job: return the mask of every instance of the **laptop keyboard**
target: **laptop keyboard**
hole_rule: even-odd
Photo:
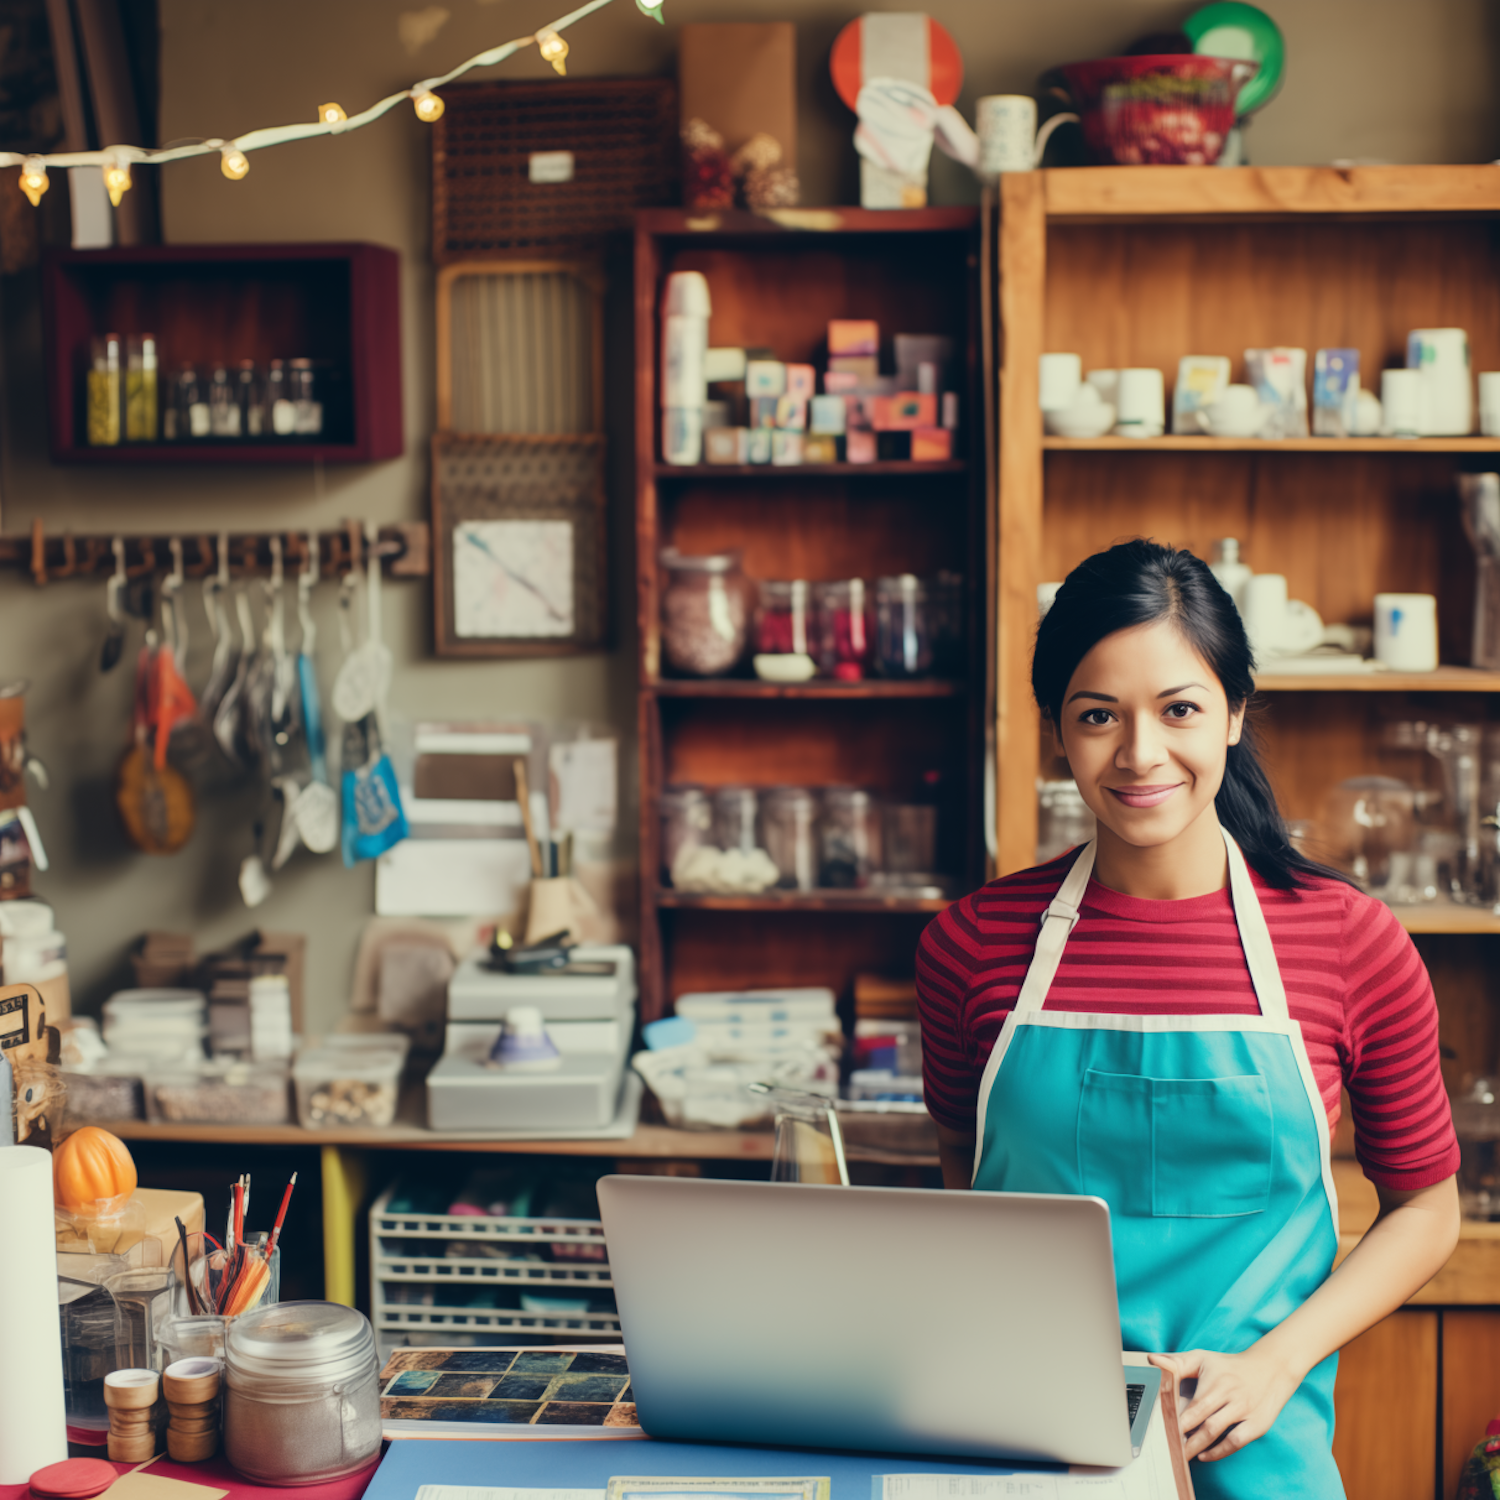
[[[1126,1386],[1128,1416],[1128,1421],[1133,1425],[1139,1412],[1146,1388],[1144,1384],[1137,1384],[1131,1383]]]

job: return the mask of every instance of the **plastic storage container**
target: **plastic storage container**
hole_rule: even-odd
[[[206,1000],[202,993],[189,989],[161,989],[120,990],[104,1003],[102,1037],[111,1052],[153,1057],[162,1064],[196,1064],[203,1057],[203,1039],[206,1033]]]
[[[359,1471],[378,1453],[381,1442],[379,1366],[371,1323],[356,1310],[330,1302],[289,1302],[244,1314],[230,1323],[226,1335],[223,1392],[224,1448],[229,1463],[246,1478],[266,1484],[307,1484],[335,1479]]]
[[[292,1068],[298,1123],[305,1128],[388,1127],[395,1117],[399,1093],[399,1083],[408,1044],[406,1037],[393,1037],[388,1045],[374,1038],[351,1036],[343,1039],[327,1038],[323,1044],[299,1051]]]
[[[686,556],[669,547],[659,555],[663,570],[661,644],[664,661],[674,672],[693,677],[717,677],[732,671],[743,658],[748,638],[750,588],[742,572],[739,551],[702,556]]]
[[[287,1124],[291,1116],[286,1068],[205,1060],[195,1067],[161,1071],[147,1076],[145,1089],[148,1119],[157,1122],[253,1125]]]

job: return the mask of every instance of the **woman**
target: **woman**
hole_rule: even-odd
[[[917,963],[928,1104],[938,1127],[948,1187],[1097,1195],[1109,1202],[1124,1343],[1198,1386],[1180,1413],[1200,1499],[1343,1495],[1331,1450],[1336,1350],[1400,1305],[1444,1264],[1458,1239],[1457,1147],[1439,1069],[1436,1008],[1428,977],[1409,939],[1389,910],[1293,850],[1245,724],[1253,660],[1238,612],[1205,565],[1189,553],[1136,540],[1092,557],[1070,574],[1038,629],[1032,686],[1098,826],[1096,840],[1043,866],[999,879],[947,910],[924,934]],[[1358,1156],[1380,1194],[1380,1218],[1333,1275],[1337,1221],[1328,1150],[1343,1086],[1352,1098]]]

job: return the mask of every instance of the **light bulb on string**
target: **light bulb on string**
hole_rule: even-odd
[[[335,102],[329,102],[319,106],[318,114],[320,122],[329,125],[336,125],[346,122],[348,117],[342,106]]]
[[[644,15],[654,20],[659,24],[664,25],[663,8],[663,0],[636,0],[637,9]]]
[[[541,57],[551,65],[559,75],[566,76],[566,61],[569,51],[569,46],[565,39],[555,31],[549,28],[545,28],[536,34],[536,40]]]
[[[433,123],[443,115],[445,107],[443,100],[433,92],[429,90],[414,95],[413,102],[415,112],[418,118],[426,123]]]
[[[226,178],[235,181],[243,179],[250,171],[250,162],[245,153],[236,147],[224,147],[221,158],[221,171]]]
[[[23,163],[19,179],[21,188],[33,207],[37,207],[50,185],[45,165],[39,157],[31,157]]]
[[[112,205],[118,209],[125,192],[132,187],[131,172],[129,164],[112,155],[106,155],[102,167],[102,173],[105,186]]]

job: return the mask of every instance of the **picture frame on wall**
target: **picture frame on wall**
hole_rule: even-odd
[[[601,434],[489,435],[437,433],[432,442],[432,511],[435,651],[439,657],[490,658],[563,655],[602,649],[608,644],[604,440]]]

